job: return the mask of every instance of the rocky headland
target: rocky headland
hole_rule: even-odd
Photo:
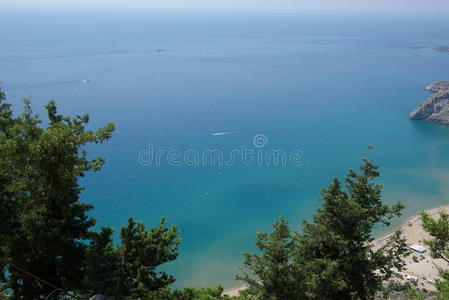
[[[408,115],[411,120],[422,120],[426,121],[440,124],[445,125],[449,125],[449,81],[438,81],[426,87],[427,90],[434,92],[433,94],[423,101]]]

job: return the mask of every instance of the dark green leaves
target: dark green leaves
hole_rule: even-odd
[[[161,290],[174,282],[174,278],[162,272],[157,272],[155,268],[164,263],[174,260],[178,256],[179,233],[175,226],[167,227],[165,219],[162,219],[159,225],[154,227],[147,231],[144,224],[139,222],[135,222],[133,218],[129,218],[128,226],[121,229],[121,246],[117,251],[120,261],[120,267],[118,271],[117,294],[125,296],[139,297],[143,297],[151,291]]]
[[[373,182],[379,175],[378,166],[364,158],[359,172],[350,169],[345,178],[346,187],[336,177],[321,193],[322,206],[314,216],[312,223],[303,221],[302,232],[291,232],[287,225],[286,221],[282,219],[274,225],[274,231],[270,234],[259,234],[256,244],[262,254],[245,254],[243,274],[237,277],[250,285],[246,293],[263,299],[283,300],[298,299],[371,299],[381,287],[381,282],[392,275],[392,268],[402,268],[401,257],[407,253],[407,247],[398,232],[387,245],[375,251],[370,248],[373,226],[378,223],[389,225],[389,220],[393,217],[399,215],[403,206],[399,203],[391,207],[382,203],[381,194],[382,186]]]
[[[432,238],[423,242],[429,247],[433,258],[440,258],[449,263],[449,215],[443,210],[441,210],[437,219],[432,218],[430,215],[424,212],[421,213],[421,219],[423,224],[423,228],[429,233]],[[436,280],[436,286],[440,293],[439,299],[449,299],[449,270],[440,268],[438,268],[441,279]]]
[[[79,288],[83,279],[85,268],[83,264],[87,246],[95,220],[87,216],[87,212],[93,207],[79,201],[79,195],[82,188],[78,183],[78,178],[92,170],[100,170],[104,160],[100,158],[89,160],[86,152],[81,150],[87,143],[99,143],[109,138],[114,128],[111,124],[98,130],[101,134],[94,134],[85,128],[88,118],[70,118],[59,115],[54,102],[49,102],[46,106],[49,122],[48,126],[44,127],[39,117],[33,112],[29,101],[25,99],[23,113],[14,118],[9,104],[0,103],[0,180],[0,218],[2,222],[2,228],[0,232],[0,250],[5,263],[1,271],[9,270],[9,278],[2,281],[13,289],[15,297],[22,297],[26,299],[34,299],[45,298],[54,288],[18,270],[15,265],[64,290]],[[4,94],[0,93],[0,100],[4,100]]]
[[[245,294],[256,296],[259,299],[295,299],[297,291],[294,287],[297,278],[295,278],[292,254],[294,243],[293,236],[285,219],[283,217],[273,225],[273,232],[269,234],[263,233],[258,233],[256,243],[258,248],[262,253],[261,255],[250,253],[245,254],[244,267],[242,270],[242,275],[237,276],[237,279],[244,281],[248,284],[248,289]]]

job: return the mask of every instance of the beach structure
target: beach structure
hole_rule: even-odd
[[[418,244],[414,244],[410,246],[410,249],[414,250],[416,252],[421,253],[425,253],[426,251],[426,249],[422,246]]]

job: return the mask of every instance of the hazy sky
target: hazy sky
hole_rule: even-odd
[[[175,9],[204,10],[239,11],[259,11],[312,12],[376,12],[409,13],[445,13],[449,14],[449,0],[0,0],[0,6],[6,6],[53,7],[57,8],[62,7],[93,8],[132,8]]]

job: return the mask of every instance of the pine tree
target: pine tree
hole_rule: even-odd
[[[299,299],[298,293],[300,290],[296,284],[299,280],[293,277],[292,252],[294,245],[293,237],[287,221],[282,218],[273,225],[273,232],[269,234],[265,233],[258,233],[256,243],[256,245],[263,254],[247,253],[246,252],[241,275],[236,276],[236,280],[241,280],[247,283],[248,288],[243,294],[251,295],[263,300],[288,299]]]
[[[117,276],[116,274],[120,264],[120,260],[112,239],[113,231],[111,228],[102,228],[100,232],[93,232],[91,236],[89,244],[87,248],[84,263],[85,272],[83,282],[79,289],[83,293],[88,297],[92,295],[101,294],[110,296],[114,294],[117,281]]]
[[[403,263],[401,257],[409,252],[399,231],[382,247],[376,250],[371,248],[373,226],[378,223],[388,226],[392,217],[400,215],[403,205],[399,203],[390,207],[382,203],[381,196],[382,186],[373,182],[379,176],[378,167],[369,160],[364,159],[359,173],[351,169],[345,177],[346,187],[342,186],[341,182],[335,178],[328,188],[323,189],[321,195],[322,206],[315,215],[312,223],[303,221],[302,232],[284,235],[279,239],[278,232],[289,232],[287,228],[277,229],[269,236],[269,242],[260,248],[262,255],[254,254],[247,255],[244,264],[251,269],[250,275],[238,276],[249,285],[248,293],[254,296],[261,296],[265,299],[287,300],[300,299],[372,299],[380,288],[383,281],[391,277],[393,269],[402,269]],[[287,250],[281,260],[277,260],[277,248],[282,243]],[[282,227],[287,226],[281,220]],[[281,282],[273,286],[272,282]],[[277,272],[282,269],[282,276]],[[269,289],[269,294],[264,292]]]
[[[4,94],[0,96],[0,216],[2,223],[0,234],[0,248],[2,263],[2,284],[14,290],[14,299],[43,299],[49,294],[56,295],[60,292],[54,289],[72,290],[79,286],[84,274],[83,262],[87,241],[95,221],[86,214],[93,207],[78,200],[82,188],[78,183],[78,178],[83,176],[86,172],[100,170],[104,162],[102,158],[89,160],[83,148],[86,144],[103,142],[110,138],[115,126],[111,123],[95,132],[84,129],[89,119],[87,115],[70,118],[58,115],[54,102],[49,102],[46,107],[50,123],[44,128],[38,116],[34,114],[28,101],[24,100],[24,113],[14,118],[10,104],[3,103]]]
[[[87,115],[70,118],[58,114],[55,103],[50,101],[46,107],[49,123],[44,127],[40,118],[32,112],[30,104],[26,99],[24,112],[18,117],[13,116],[10,104],[4,103],[4,94],[0,92],[0,179],[0,264],[0,296],[5,290],[13,292],[12,299],[54,299],[71,291],[88,297],[96,293],[105,294],[116,299],[145,298],[149,293],[169,288],[175,279],[171,276],[155,269],[163,263],[174,260],[178,256],[179,233],[175,226],[168,227],[163,217],[159,225],[146,230],[145,225],[130,218],[127,227],[122,228],[120,245],[115,247],[112,237],[114,231],[110,228],[102,228],[98,233],[92,229],[96,221],[86,214],[93,206],[79,201],[79,196],[83,188],[77,182],[87,171],[99,171],[105,162],[101,157],[89,161],[84,146],[90,143],[101,143],[109,139],[115,127],[112,123],[94,132],[85,128],[89,120]]]
[[[156,268],[160,265],[173,260],[178,256],[179,233],[175,226],[167,227],[165,218],[162,219],[159,225],[152,227],[148,232],[144,224],[139,222],[135,222],[133,218],[129,218],[128,226],[121,229],[121,246],[117,249],[120,261],[120,265],[117,274],[117,279],[115,295],[119,295],[124,297],[143,298],[151,291],[157,291],[167,287],[175,281],[173,277],[163,272],[157,272]]]
[[[439,213],[439,218],[437,219],[432,218],[428,213],[422,212],[421,215],[421,219],[423,224],[423,228],[429,233],[432,238],[423,242],[428,246],[429,246],[432,257],[438,259],[442,259],[449,264],[449,214],[442,209]],[[439,292],[439,299],[449,299],[449,269],[438,268],[439,274],[441,278],[436,280],[436,286]]]
[[[404,206],[400,203],[390,207],[382,203],[381,196],[382,186],[373,182],[379,176],[378,167],[369,160],[365,158],[358,173],[350,169],[345,178],[346,185],[344,189],[339,180],[335,178],[330,186],[322,190],[322,207],[314,217],[312,223],[303,222],[303,233],[298,236],[298,252],[295,256],[300,273],[305,277],[306,295],[313,299],[319,298],[330,299],[372,299],[380,289],[382,282],[391,276],[393,268],[401,269],[403,265],[401,258],[408,250],[398,231],[390,240],[388,244],[375,251],[371,248],[373,226],[378,223],[388,226],[392,218],[399,215]]]

